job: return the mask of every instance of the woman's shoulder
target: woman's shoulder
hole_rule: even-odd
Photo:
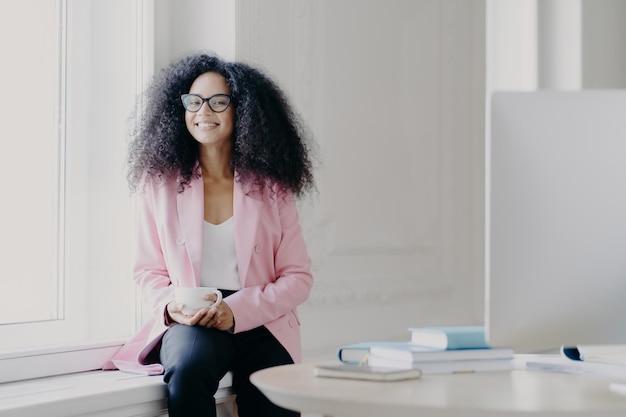
[[[139,192],[149,192],[154,194],[171,193],[178,193],[183,192],[188,188],[194,185],[197,179],[193,175],[189,183],[184,185],[181,183],[183,179],[181,174],[178,172],[172,172],[170,173],[145,173],[139,187]]]
[[[270,179],[266,179],[261,182],[245,181],[240,179],[236,179],[236,183],[240,186],[244,194],[248,196],[271,204],[275,204],[281,202],[293,200],[293,194],[289,189],[282,186],[275,181]]]

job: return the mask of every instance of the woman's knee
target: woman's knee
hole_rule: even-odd
[[[215,392],[221,379],[230,368],[232,361],[232,342],[229,334],[213,329],[176,325],[169,329],[164,336],[161,348],[161,362],[165,369],[164,381],[169,384],[173,383],[180,388],[194,386],[203,386]]]

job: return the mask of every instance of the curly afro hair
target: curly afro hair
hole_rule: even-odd
[[[131,189],[135,190],[145,176],[179,176],[179,192],[184,190],[194,176],[201,175],[198,167],[199,145],[188,132],[185,123],[185,112],[179,97],[188,92],[194,80],[203,73],[214,72],[223,76],[229,86],[235,111],[235,123],[231,164],[237,175],[237,180],[243,183],[263,187],[274,187],[300,196],[314,189],[313,167],[310,157],[311,136],[291,106],[282,90],[269,78],[260,71],[243,63],[225,61],[213,54],[196,53],[175,62],[160,72],[145,92],[133,116],[136,122],[131,137],[128,154],[128,178]]]

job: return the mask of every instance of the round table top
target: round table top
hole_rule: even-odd
[[[416,380],[389,382],[378,382],[316,377],[313,373],[313,364],[298,364],[269,368],[252,374],[251,380],[271,401],[283,407],[307,413],[320,413],[327,416],[360,417],[393,415],[395,417],[423,415],[442,416],[512,416],[516,415],[551,416],[562,414],[582,416],[626,416],[626,396],[608,390],[611,379],[584,375],[528,370],[520,370],[439,375],[424,375]]]

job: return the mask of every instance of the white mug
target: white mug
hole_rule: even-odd
[[[175,301],[178,303],[183,305],[182,313],[188,315],[192,315],[203,308],[208,308],[219,305],[222,300],[222,295],[221,291],[213,287],[175,287]],[[217,301],[204,300],[204,296],[210,294],[217,294]]]

